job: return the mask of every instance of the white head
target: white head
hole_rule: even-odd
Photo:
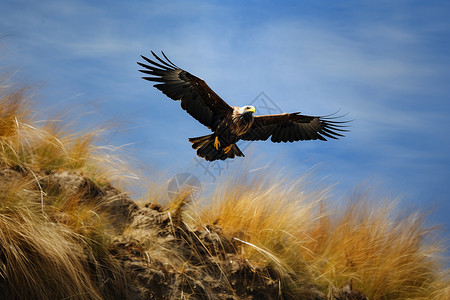
[[[255,107],[250,105],[248,105],[246,106],[240,107],[239,109],[239,113],[242,114],[246,114],[251,113],[249,114],[255,113]]]

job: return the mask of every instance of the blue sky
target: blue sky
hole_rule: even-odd
[[[90,113],[83,121],[83,126],[112,120],[122,122],[120,133],[110,134],[108,142],[116,146],[127,144],[127,149],[150,170],[162,171],[168,178],[180,172],[194,172],[203,182],[213,184],[216,177],[229,174],[232,166],[244,162],[251,170],[272,162],[293,176],[300,176],[309,169],[317,166],[319,180],[327,184],[337,184],[334,194],[344,198],[362,183],[374,188],[375,193],[401,198],[404,208],[433,209],[430,220],[432,224],[445,224],[448,237],[450,205],[450,121],[450,23],[448,19],[450,4],[445,1],[152,1],[2,1],[0,12],[1,68],[15,71],[14,82],[37,84],[38,109],[61,108],[68,111],[75,107]],[[175,64],[202,78],[228,103],[241,106],[253,102],[261,114],[265,112],[262,97],[267,97],[284,112],[298,111],[312,115],[325,115],[340,110],[354,120],[348,137],[338,141],[277,144],[260,142],[243,145],[248,157],[225,164],[199,164],[187,138],[207,134],[208,130],[180,109],[179,104],[167,98],[139,76],[137,63],[140,54],[148,54],[162,49]]]

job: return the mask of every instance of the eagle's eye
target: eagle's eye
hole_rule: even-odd
[[[254,113],[255,112],[255,108],[252,106],[245,106],[244,108],[243,106],[243,111],[246,112],[250,112]]]

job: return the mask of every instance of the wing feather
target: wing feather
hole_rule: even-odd
[[[300,129],[300,128],[299,124],[294,124],[293,130],[294,134],[293,132],[292,142],[293,141],[301,140],[302,136]]]
[[[180,69],[177,65],[176,65],[167,57],[163,51],[161,51],[162,54],[167,61],[168,62],[175,68]],[[153,52],[152,50],[152,54],[155,55]]]
[[[152,51],[151,52],[156,60],[150,59],[144,56],[140,56],[149,64],[137,62],[143,69],[138,71],[151,76],[142,77],[143,79],[158,83],[153,85],[171,99],[181,101],[181,107],[202,124],[214,130],[217,122],[213,121],[231,114],[234,110],[222,99],[201,79],[178,67],[168,59],[166,55],[162,52],[164,59],[161,58]]]
[[[177,66],[170,62],[171,61],[167,59],[163,52],[162,53],[164,57],[169,61],[167,62],[163,60],[159,57],[152,51],[151,50],[152,55],[160,62],[164,65],[172,69],[172,68],[179,69]]]
[[[296,133],[295,130],[296,129],[295,125],[289,127],[289,132],[288,134],[289,138],[289,142],[291,142],[291,144],[294,140],[295,134]]]
[[[142,58],[150,64],[158,67],[161,69],[166,70],[171,70],[176,68],[174,68],[162,65],[142,55],[141,56]]]
[[[325,138],[337,139],[344,136],[342,133],[347,131],[348,121],[341,121],[335,120],[343,117],[334,115],[324,116],[309,116],[298,113],[285,113],[283,114],[256,116],[252,126],[249,131],[240,137],[243,140],[266,140],[271,136],[271,141],[276,143],[283,142],[290,142],[302,140],[328,140]]]

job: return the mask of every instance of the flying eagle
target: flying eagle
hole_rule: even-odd
[[[302,140],[322,140],[326,142],[326,138],[336,139],[343,136],[340,132],[345,132],[346,121],[337,121],[333,115],[323,116],[312,116],[302,115],[298,112],[269,115],[253,116],[256,107],[250,105],[239,107],[229,105],[220,97],[201,79],[180,68],[170,61],[162,51],[164,60],[151,51],[156,61],[143,56],[141,56],[148,64],[138,62],[139,65],[146,69],[138,71],[152,76],[141,78],[158,83],[153,85],[171,99],[181,101],[181,107],[202,124],[209,128],[214,133],[207,135],[189,139],[193,148],[197,150],[197,155],[209,161],[223,160],[237,156],[243,157],[244,155],[236,144],[240,140],[267,140],[270,136],[273,143],[290,142]]]

